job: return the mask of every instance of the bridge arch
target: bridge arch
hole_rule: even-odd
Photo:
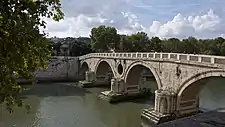
[[[112,64],[106,60],[104,59],[100,59],[97,63],[95,67],[95,71],[94,71],[97,79],[99,76],[99,78],[103,76],[104,77],[108,79],[106,80],[111,80],[111,78],[115,77],[116,74],[114,69],[113,68]]]
[[[157,85],[157,89],[159,89],[163,86],[161,86],[161,81],[158,75],[158,74],[152,66],[143,61],[137,61],[133,62],[131,65],[130,64],[127,68],[124,74],[124,77],[126,85],[127,85],[131,82],[133,83],[131,84],[135,84],[139,82],[137,81],[141,79],[138,78],[142,78],[141,77],[140,75],[141,71],[145,70],[148,74],[150,72],[154,77],[154,78],[156,81]],[[132,76],[132,73],[136,75],[137,73],[137,76]],[[131,79],[132,77],[132,81],[129,81]]]
[[[81,62],[81,68],[87,68],[89,71],[89,66],[87,62],[86,61],[82,61],[84,62]]]
[[[197,111],[199,107],[199,95],[201,91],[204,87],[206,84],[204,80],[205,79],[212,77],[225,77],[225,70],[217,70],[219,69],[215,70],[205,71],[197,74],[191,77],[182,83],[180,87],[177,92],[177,108],[181,113],[182,115],[182,110],[186,110],[185,113],[192,112],[196,110]],[[188,108],[189,106],[189,110]]]

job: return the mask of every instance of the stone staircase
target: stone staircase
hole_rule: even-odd
[[[160,117],[159,116],[158,118],[156,113],[153,112],[155,112],[154,109],[144,109],[141,114],[141,118],[142,117],[146,119],[151,122],[153,122],[153,124],[159,123],[157,122],[160,121]]]
[[[169,121],[170,121],[171,115],[169,114],[162,114],[155,111],[153,107],[152,109],[144,109],[141,114],[141,117],[147,120],[148,123],[151,124],[155,125]]]

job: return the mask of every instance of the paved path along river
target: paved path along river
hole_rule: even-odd
[[[31,109],[29,114],[26,114],[26,110],[16,108],[14,113],[10,115],[5,110],[4,106],[0,106],[0,127],[141,127],[140,113],[141,109],[153,106],[153,99],[141,99],[134,101],[129,101],[117,104],[109,104],[108,102],[101,100],[96,97],[98,93],[104,90],[107,90],[107,88],[91,88],[85,89],[79,88],[72,86],[65,86],[69,83],[55,83],[51,84],[45,84],[33,85],[31,90],[26,92],[23,97],[27,103],[31,104],[32,109]],[[204,88],[200,95],[200,100],[202,108],[212,109],[220,107],[225,107],[225,83],[225,79],[215,79],[208,81],[208,86]]]

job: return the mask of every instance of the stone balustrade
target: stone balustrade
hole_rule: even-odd
[[[181,61],[200,63],[217,64],[225,64],[225,57],[223,56],[204,55],[192,54],[173,53],[156,53],[158,52],[152,53],[142,53],[136,52],[138,53],[92,53],[85,55],[79,57],[80,60],[85,59],[92,57],[97,58],[95,57],[113,58],[122,59],[120,58],[127,59],[134,59],[151,60],[164,60]]]

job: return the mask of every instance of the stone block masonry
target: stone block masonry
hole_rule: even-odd
[[[80,80],[79,69],[79,61],[78,57],[69,57],[59,56],[55,56],[50,59],[47,70],[40,70],[36,72],[35,73],[35,79],[39,81],[51,82],[56,81],[75,81]]]
[[[155,79],[156,84],[153,90],[150,91],[155,91],[155,107],[152,109],[146,109],[142,114],[148,119],[156,124],[168,121],[176,117],[176,118],[180,117],[187,116],[198,113],[199,109],[199,93],[203,87],[201,81],[206,78],[215,77],[225,77],[225,57],[221,56],[203,55],[190,54],[170,53],[158,53],[154,52],[146,53],[148,52],[142,53],[139,52],[135,53],[126,53],[93,53],[78,57],[84,72],[82,74],[85,72],[90,73],[92,76],[91,82],[109,82],[111,78],[111,89],[106,92],[102,92],[102,95],[106,96],[111,95],[129,95],[138,93],[142,91],[150,88],[145,84],[153,85],[149,83],[152,77]],[[86,79],[90,82],[90,77]]]

